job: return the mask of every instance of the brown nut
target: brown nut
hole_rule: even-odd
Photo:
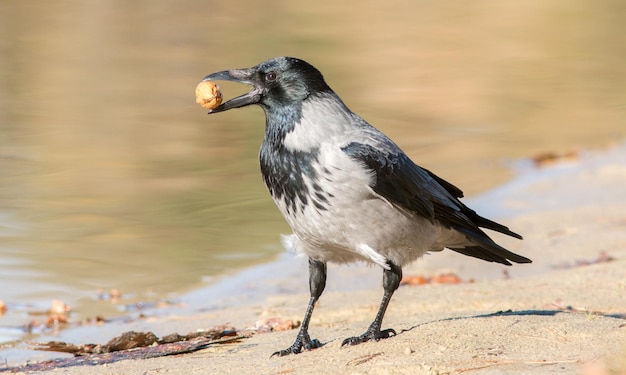
[[[197,86],[195,92],[196,98],[196,102],[205,108],[209,109],[213,109],[220,105],[223,97],[219,87],[216,83],[209,81],[201,81]]]

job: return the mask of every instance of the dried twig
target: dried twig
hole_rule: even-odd
[[[127,332],[111,340],[107,344],[101,345],[88,344],[82,345],[77,345],[58,342],[51,342],[38,344],[37,350],[55,351],[73,353],[76,357],[61,359],[51,360],[38,363],[0,369],[0,372],[22,372],[45,371],[58,368],[77,366],[106,364],[129,359],[145,359],[193,352],[214,345],[237,342],[251,336],[240,334],[232,329],[222,329],[225,327],[217,327],[211,330],[195,332],[185,335],[172,334],[155,341],[156,337],[150,332],[145,333]]]
[[[374,358],[384,354],[383,352],[379,352],[373,354],[365,355],[357,357],[351,360],[346,363],[346,366],[357,366],[367,362]]]

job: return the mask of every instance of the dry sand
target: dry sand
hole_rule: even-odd
[[[296,355],[270,358],[271,352],[290,346],[297,330],[258,334],[239,343],[217,346],[190,354],[144,360],[128,360],[106,365],[54,369],[53,374],[295,374],[530,374],[593,374],[626,373],[626,147],[617,147],[604,152],[582,155],[579,160],[565,162],[529,172],[522,178],[469,202],[483,213],[491,207],[513,215],[498,219],[525,236],[524,242],[496,237],[513,250],[533,259],[534,264],[508,267],[510,278],[502,277],[502,267],[461,256],[448,251],[427,256],[405,271],[405,275],[451,270],[465,278],[474,277],[476,282],[451,285],[402,286],[395,294],[385,318],[384,328],[393,327],[399,334],[389,339],[341,349],[340,344],[344,338],[362,333],[373,319],[382,291],[381,287],[347,292],[334,290],[331,280],[316,309],[310,328],[311,335],[326,343],[322,348]],[[250,327],[258,320],[273,317],[301,319],[309,295],[302,287],[298,293],[268,296],[258,303],[185,316],[171,316],[137,322],[119,329],[150,330],[160,335],[177,331],[183,333],[228,322],[238,328]],[[380,269],[356,266],[330,268],[329,277],[360,278],[364,271],[380,279]],[[298,280],[280,279],[287,283],[306,285],[306,266],[293,262]],[[582,265],[576,262],[596,260],[602,251],[616,260]]]

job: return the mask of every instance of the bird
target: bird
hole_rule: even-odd
[[[464,255],[509,266],[513,263],[531,263],[530,259],[512,252],[497,244],[481,228],[492,230],[521,240],[522,236],[503,225],[481,216],[462,202],[463,192],[454,185],[415,163],[387,136],[349,109],[340,97],[329,87],[320,71],[306,61],[293,57],[276,57],[249,68],[224,70],[207,75],[201,81],[232,81],[252,86],[250,91],[220,104],[208,113],[213,114],[257,104],[264,110],[266,120],[264,138],[259,151],[260,170],[268,191],[293,232],[281,238],[283,247],[288,251],[308,257],[310,299],[294,343],[285,349],[274,352],[271,356],[284,356],[318,348],[324,345],[317,339],[310,339],[309,324],[315,305],[325,289],[328,263],[349,263],[361,261],[379,266],[383,272],[383,295],[375,318],[363,334],[345,339],[341,347],[389,338],[397,334],[394,329],[382,329],[382,321],[393,294],[400,285],[403,267],[428,253],[449,249]]]

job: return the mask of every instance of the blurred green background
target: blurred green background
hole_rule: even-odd
[[[140,298],[161,298],[204,285],[207,279],[271,259],[282,251],[278,235],[289,231],[262,184],[256,155],[264,133],[264,113],[256,107],[210,116],[194,102],[194,87],[205,75],[223,69],[249,67],[274,56],[289,55],[303,58],[318,67],[349,107],[394,139],[418,163],[459,186],[471,196],[512,178],[511,161],[541,153],[604,147],[626,139],[626,3],[620,0],[584,1],[389,1],[385,2],[195,1],[110,1],[0,1],[0,299],[9,304],[48,308],[51,298],[63,299],[84,317],[103,313],[96,300],[97,290],[117,289]],[[0,326],[15,325],[32,318],[8,314],[0,319]],[[246,91],[246,87],[224,84],[222,88],[227,99]]]

